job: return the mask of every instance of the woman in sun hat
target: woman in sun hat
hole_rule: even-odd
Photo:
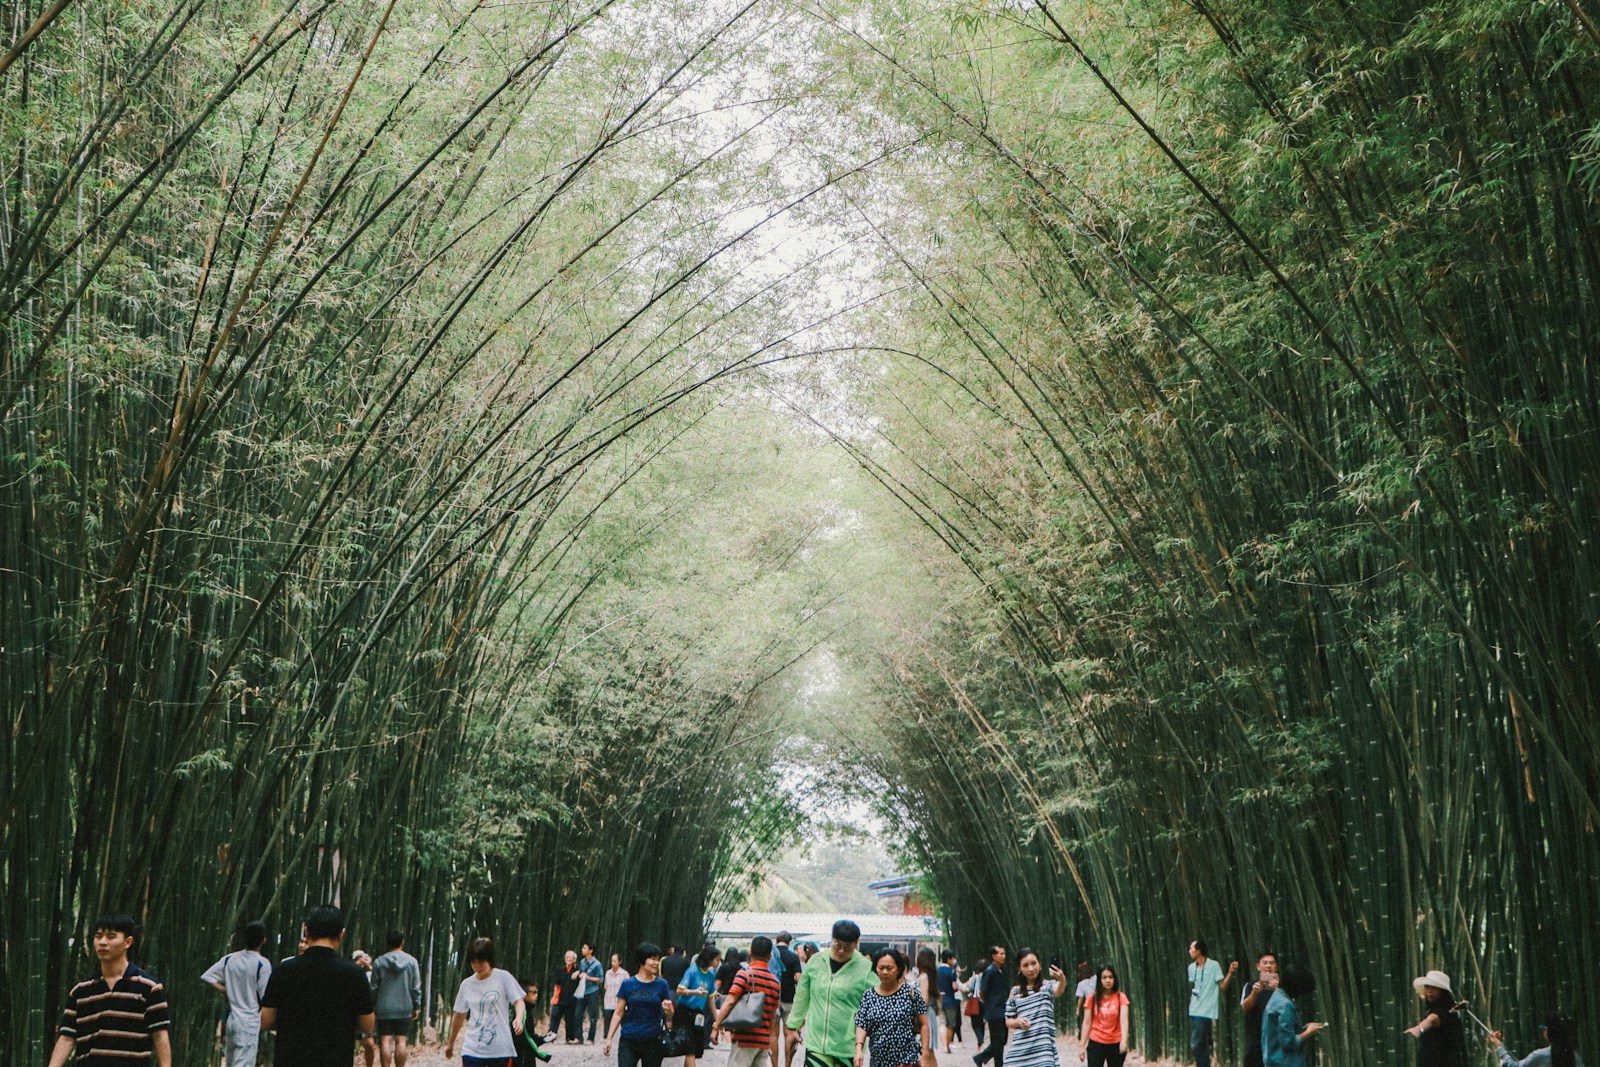
[[[1424,1003],[1425,1015],[1417,1024],[1404,1032],[1418,1039],[1417,1067],[1466,1067],[1466,1055],[1464,1029],[1461,1019],[1454,1010],[1457,1002],[1448,976],[1441,971],[1432,970],[1414,980],[1413,986]]]

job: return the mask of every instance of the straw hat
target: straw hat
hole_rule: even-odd
[[[1441,990],[1453,997],[1454,996],[1449,977],[1443,972],[1436,970],[1431,970],[1422,976],[1413,980],[1414,989],[1420,992],[1425,987],[1433,987]]]

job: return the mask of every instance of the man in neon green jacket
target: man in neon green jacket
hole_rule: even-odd
[[[839,920],[832,928],[831,952],[825,955],[819,953],[808,962],[797,980],[792,1012],[787,1022],[790,1056],[796,1043],[803,1043],[806,1050],[805,1067],[850,1067],[855,1053],[855,1017],[864,993],[876,980],[870,961],[856,950],[861,936],[859,927],[851,920]]]

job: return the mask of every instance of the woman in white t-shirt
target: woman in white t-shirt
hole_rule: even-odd
[[[525,1020],[524,990],[510,973],[494,967],[494,947],[490,938],[477,938],[468,947],[467,960],[474,973],[462,981],[455,999],[449,1038],[445,1050],[446,1059],[453,1058],[458,1036],[464,1034],[461,1051],[463,1067],[512,1067],[517,1057],[512,1035],[523,1031]]]

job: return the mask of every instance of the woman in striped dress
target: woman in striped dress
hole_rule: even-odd
[[[1019,982],[1012,990],[1006,1005],[1006,1025],[1011,1033],[1005,1052],[1006,1067],[1058,1067],[1057,1035],[1054,1000],[1064,994],[1068,987],[1065,975],[1059,967],[1051,966],[1048,979],[1035,950],[1025,948],[1018,955]]]

